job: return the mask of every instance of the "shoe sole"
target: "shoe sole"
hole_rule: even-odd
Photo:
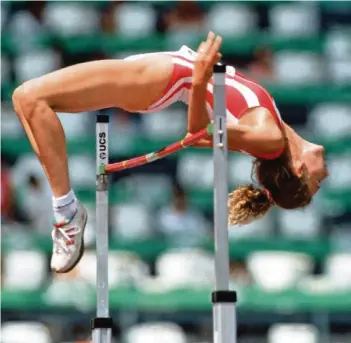
[[[87,222],[88,217],[86,213],[85,221],[83,227],[84,225],[84,228],[82,236],[82,240],[80,249],[79,254],[77,259],[72,266],[71,266],[67,269],[59,271],[55,271],[56,273],[61,274],[67,273],[74,269],[80,261],[83,255],[85,250],[84,237],[84,233]]]

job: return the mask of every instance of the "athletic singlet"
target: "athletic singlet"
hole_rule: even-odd
[[[237,123],[240,118],[248,109],[256,107],[263,107],[270,111],[279,127],[282,127],[281,117],[273,98],[264,88],[254,81],[237,72],[233,66],[227,66],[226,71],[226,96],[227,118],[227,123]],[[188,104],[190,91],[192,82],[192,74],[194,67],[194,63],[197,53],[186,46],[182,46],[178,51],[168,52],[160,52],[137,55],[127,57],[126,60],[134,60],[147,56],[157,54],[166,54],[172,56],[173,67],[173,71],[171,79],[162,96],[146,109],[139,113],[150,113],[158,111],[168,107],[178,101]],[[207,110],[211,119],[213,115],[213,79],[208,84],[207,88],[206,103]],[[280,156],[284,149],[276,153],[259,157],[266,159],[274,159]],[[240,152],[246,153],[244,150]]]

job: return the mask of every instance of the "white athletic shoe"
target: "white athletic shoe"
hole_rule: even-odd
[[[66,273],[73,269],[79,262],[84,252],[84,231],[87,221],[87,212],[83,206],[78,201],[77,207],[77,211],[72,219],[59,223],[53,224],[55,228],[52,232],[53,246],[53,252],[51,260],[51,269],[59,273]]]

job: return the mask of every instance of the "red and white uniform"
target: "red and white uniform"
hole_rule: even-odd
[[[226,96],[227,122],[233,123],[237,123],[240,118],[248,109],[256,107],[263,107],[269,110],[279,127],[282,126],[280,113],[276,106],[273,98],[262,86],[239,73],[231,66],[227,66],[226,71]],[[192,81],[192,75],[196,53],[186,46],[182,46],[178,51],[170,52],[160,52],[151,54],[166,54],[172,56],[173,66],[173,71],[171,79],[162,96],[153,104],[140,113],[152,113],[166,108],[176,102],[181,101],[188,105],[190,92]],[[207,90],[206,103],[208,112],[211,118],[213,114],[213,84],[212,80],[208,83]],[[150,54],[145,54],[141,55],[137,55],[126,58],[128,60],[138,59]],[[281,154],[280,152],[271,156],[265,156],[265,158],[275,158]]]

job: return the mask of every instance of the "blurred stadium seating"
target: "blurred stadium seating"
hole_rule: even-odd
[[[232,285],[239,291],[239,336],[242,343],[315,343],[319,342],[340,343],[351,342],[351,148],[351,2],[332,1],[312,2],[277,1],[220,2],[210,1],[178,2],[174,1],[120,2],[98,1],[1,1],[1,126],[2,246],[1,265],[2,301],[2,343],[88,342],[89,338],[89,321],[95,307],[94,206],[95,197],[94,166],[95,146],[94,113],[59,114],[66,132],[72,184],[76,192],[92,214],[86,232],[87,253],[79,266],[69,275],[57,276],[49,272],[51,199],[47,183],[12,107],[11,94],[18,83],[62,67],[85,61],[104,58],[121,58],[135,53],[175,50],[185,43],[194,49],[210,28],[222,35],[224,60],[265,84],[275,98],[283,119],[309,138],[325,145],[331,175],[309,210],[285,212],[275,209],[265,218],[246,227],[231,228]],[[111,244],[110,267],[111,309],[115,322],[114,336],[117,342],[132,343],[162,341],[166,343],[211,342],[211,305],[209,301],[213,268],[211,233],[207,226],[212,220],[212,169],[211,152],[190,149],[165,160],[113,176],[111,187]],[[181,104],[159,113],[146,116],[129,115],[117,109],[100,111],[111,115],[111,159],[118,160],[154,150],[181,137],[186,131],[186,112]],[[230,187],[250,180],[251,161],[250,157],[233,154],[230,158]],[[173,209],[183,205],[181,215]],[[179,183],[184,192],[176,191]]]

